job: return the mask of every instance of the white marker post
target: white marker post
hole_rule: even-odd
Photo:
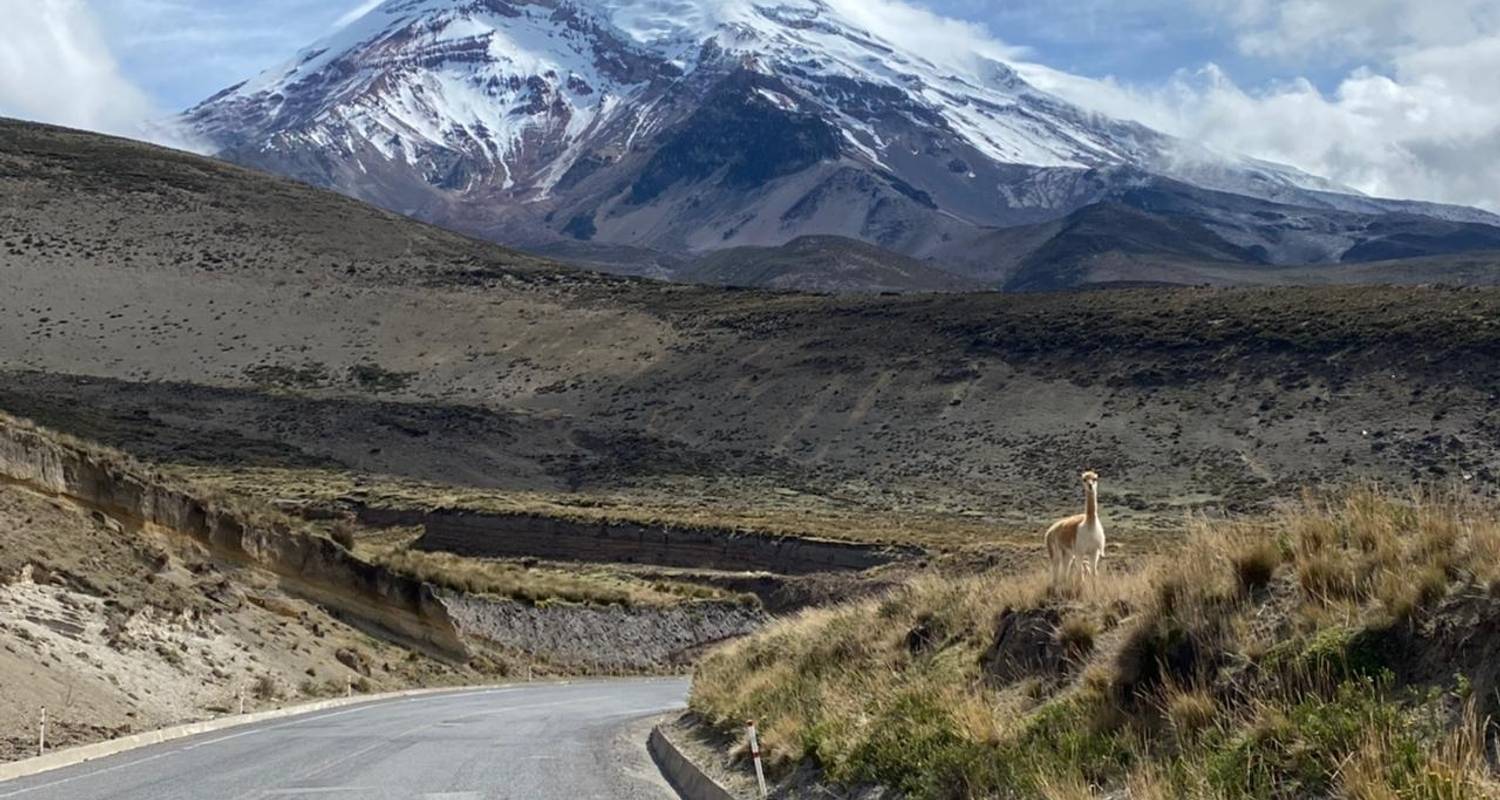
[[[353,698],[353,693],[352,676],[346,676],[346,698]]]
[[[243,686],[240,686],[238,690],[238,695],[239,715],[245,715],[245,691]]]
[[[754,764],[759,790],[759,797],[766,798],[768,794],[762,763],[755,721],[750,719],[747,723],[750,751]]]
[[[42,707],[39,727],[38,754],[39,757],[45,754],[46,747],[47,714],[46,707]]]

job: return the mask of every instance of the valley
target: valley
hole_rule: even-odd
[[[42,0],[6,10],[0,74],[0,798],[692,798],[906,800],[1477,800],[1500,797],[1500,208],[1493,184],[1500,102],[1489,83],[1500,17],[1468,7],[1346,9],[1336,3],[1050,4],[877,0],[420,0],[116,3]]]
[[[575,271],[384,214],[334,196],[195,158],[114,140],[12,123],[4,129],[8,204],[0,269],[4,269],[5,408],[45,424],[186,469],[274,467],[280,478],[255,481],[268,495],[329,480],[415,486],[414,494],[491,493],[514,505],[618,509],[618,514],[704,521],[704,508],[732,524],[772,530],[819,528],[841,538],[942,540],[941,534],[887,534],[859,519],[896,510],[929,529],[1020,528],[1057,501],[1055,486],[1082,463],[1111,476],[1103,491],[1141,532],[1187,511],[1252,510],[1317,480],[1331,462],[1352,478],[1485,481],[1496,472],[1495,328],[1500,297],[1480,289],[1355,287],[841,297],[676,286]],[[151,238],[118,235],[122,223],[149,219]]]
[[[1099,470],[1114,570],[1150,569],[1183,546],[1183,519],[1261,518],[1311,488],[1359,482],[1442,485],[1479,502],[1493,497],[1500,449],[1500,294],[1483,288],[1360,286],[885,295],[834,295],[677,285],[582,271],[407,220],[334,194],[183,153],[36,124],[0,122],[0,403],[16,442],[0,496],[0,587],[7,673],[25,682],[23,697],[0,710],[7,758],[22,757],[39,700],[54,708],[66,744],[231,712],[240,686],[266,687],[255,707],[325,696],[359,681],[362,690],[520,680],[519,676],[677,672],[720,643],[831,602],[873,602],[916,582],[1026,576],[1036,566],[1038,521],[1073,508],[1077,470]],[[186,522],[240,518],[250,560]],[[56,452],[109,478],[86,479],[35,454]],[[438,649],[403,615],[437,613]],[[194,511],[154,518],[173,504],[135,505],[142,489]],[[963,630],[967,648],[988,633]],[[732,706],[699,700],[704,714]]]

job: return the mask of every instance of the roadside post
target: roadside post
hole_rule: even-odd
[[[352,676],[346,676],[346,698],[353,698],[353,689]]]
[[[759,791],[759,797],[766,798],[768,794],[762,763],[761,753],[759,746],[755,720],[749,720],[747,724],[750,751],[754,764]]]
[[[44,705],[41,710],[39,729],[38,748],[37,753],[39,757],[45,754],[46,748],[47,716],[47,711]]]

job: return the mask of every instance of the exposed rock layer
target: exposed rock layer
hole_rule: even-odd
[[[191,490],[116,455],[56,439],[21,422],[0,415],[0,477],[91,506],[112,517],[137,524],[157,526],[190,537],[229,558],[253,564],[280,575],[291,590],[380,629],[450,657],[463,657],[468,652],[443,602],[428,585],[360,560],[332,541],[293,529],[274,514],[259,518],[228,503],[217,503],[195,495]]]

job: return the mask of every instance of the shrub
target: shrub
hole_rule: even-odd
[[[1186,691],[1174,691],[1169,693],[1164,706],[1165,717],[1180,738],[1190,738],[1212,725],[1218,714],[1218,706],[1212,696],[1202,689]]]
[[[1389,631],[1341,625],[1320,628],[1309,638],[1290,640],[1271,649],[1260,662],[1268,676],[1273,676],[1286,692],[1293,695],[1307,691],[1329,691],[1331,687],[1352,679],[1373,679],[1389,671],[1393,648]]]
[[[270,674],[263,674],[256,677],[251,685],[251,693],[257,699],[265,701],[273,700],[279,696],[279,688],[275,679]]]
[[[1398,573],[1390,573],[1384,576],[1377,591],[1378,599],[1393,621],[1402,622],[1408,621],[1420,610],[1434,604],[1446,594],[1449,580],[1445,571],[1437,565],[1430,564],[1418,571],[1415,577]]]
[[[353,551],[356,543],[356,525],[351,519],[341,518],[333,523],[331,530],[331,536],[332,540],[348,551]]]
[[[1232,557],[1232,564],[1238,586],[1242,592],[1247,594],[1268,586],[1282,560],[1281,553],[1276,543],[1268,539],[1263,539],[1250,545]]]
[[[1095,642],[1100,632],[1098,624],[1090,618],[1082,614],[1074,613],[1065,617],[1058,626],[1056,634],[1057,640],[1069,658],[1081,658],[1088,655],[1094,648]]]
[[[1317,602],[1326,603],[1336,600],[1358,598],[1361,583],[1349,558],[1336,552],[1320,551],[1301,560],[1298,569],[1298,581],[1305,594]]]

